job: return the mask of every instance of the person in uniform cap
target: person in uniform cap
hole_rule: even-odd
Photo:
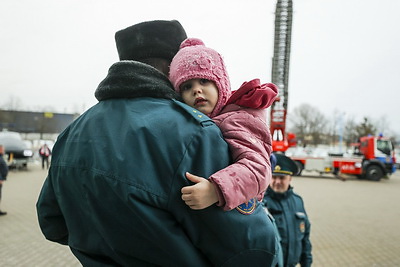
[[[264,196],[263,203],[267,208],[269,212],[274,218],[280,235],[284,266],[295,266],[298,264],[303,267],[312,265],[312,247],[310,239],[310,223],[304,207],[304,203],[301,196],[293,192],[293,188],[290,184],[293,175],[298,174],[298,168],[294,161],[288,157],[280,153],[273,153],[276,159],[276,163],[272,172],[272,181]]]
[[[176,100],[177,96],[167,76],[168,67],[180,44],[187,36],[179,21],[150,21],[137,24],[117,32],[115,36],[120,61],[111,66],[107,76],[98,86],[94,96],[100,101],[70,124],[59,136],[54,146],[50,168],[36,204],[39,222],[42,232],[48,240],[69,246],[72,252],[84,266],[271,266],[275,260],[275,237],[272,224],[259,204],[251,215],[246,216],[237,211],[225,212],[215,206],[199,211],[191,210],[181,198],[180,188],[190,185],[184,174],[188,171],[206,177],[230,164],[229,149],[218,127],[206,116],[199,116],[192,108]]]

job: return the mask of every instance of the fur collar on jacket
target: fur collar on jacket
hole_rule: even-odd
[[[168,78],[162,73],[149,65],[135,61],[121,61],[112,65],[109,70],[107,76],[99,85],[95,92],[95,96],[98,101],[119,98],[125,98],[148,97],[172,99],[172,98],[179,99],[179,95],[174,91],[173,87]]]

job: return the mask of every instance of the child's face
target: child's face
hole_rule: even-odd
[[[207,115],[209,115],[213,110],[218,100],[218,91],[217,87],[214,82],[206,79],[191,79],[181,84],[180,89],[181,95],[185,103],[192,107],[197,109]]]

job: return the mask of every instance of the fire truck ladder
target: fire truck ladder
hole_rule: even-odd
[[[277,0],[275,16],[274,52],[272,62],[272,82],[278,86],[279,90],[279,97],[273,104],[271,108],[271,118],[270,125],[272,137],[274,141],[286,141],[286,133],[285,129],[286,125],[286,116],[288,104],[288,88],[289,68],[291,44],[292,16],[292,0]],[[279,151],[284,151],[288,148],[286,143],[286,147]]]

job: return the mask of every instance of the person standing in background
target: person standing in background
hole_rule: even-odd
[[[2,190],[3,183],[6,179],[8,174],[8,166],[3,157],[4,153],[5,153],[4,146],[2,145],[0,145],[0,202],[1,204]],[[0,210],[0,216],[5,215],[8,213]]]
[[[272,172],[272,181],[265,194],[263,201],[269,212],[273,216],[280,235],[283,255],[284,267],[294,267],[299,263],[301,267],[307,267],[312,265],[312,247],[310,239],[310,223],[304,207],[303,199],[297,194],[293,192],[293,188],[290,184],[293,175],[298,172],[298,168],[294,161],[282,154],[278,153],[273,153],[276,159],[276,162]]]
[[[39,155],[41,156],[42,160],[42,169],[46,168],[45,167],[45,163],[46,163],[46,167],[48,170],[49,166],[49,158],[51,154],[51,151],[47,144],[44,144],[39,150]]]

